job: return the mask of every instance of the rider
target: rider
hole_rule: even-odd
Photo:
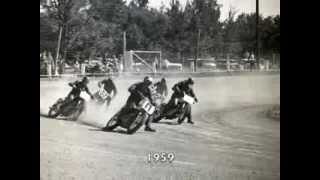
[[[87,94],[90,95],[91,99],[93,99],[94,98],[89,89],[87,86],[89,82],[89,80],[86,76],[80,81],[76,81],[68,84],[72,87],[72,89],[66,98],[66,102],[70,102],[74,100],[79,100],[84,102],[84,100],[80,95],[82,91],[86,91]]]
[[[152,99],[151,96],[151,90],[150,88],[152,84],[153,79],[151,77],[147,76],[146,76],[143,81],[143,82],[136,83],[129,87],[130,96],[129,97],[127,100],[125,106],[115,115],[118,116],[124,114],[130,113],[132,109],[136,108],[138,103],[144,98],[148,98],[151,104],[154,104]],[[152,129],[150,125],[152,123],[151,122],[150,118],[148,118],[145,123],[145,131],[148,131],[155,132],[155,129]]]
[[[156,91],[162,95],[163,97],[167,97],[168,93],[168,90],[166,80],[165,78],[162,78],[161,81],[158,82],[153,85],[156,87]]]
[[[112,93],[112,97],[110,96],[108,96],[106,100],[107,104],[107,106],[109,106],[112,99],[114,99],[117,94],[117,89],[112,79],[110,77],[107,79],[105,79],[99,82],[98,85],[99,89],[102,85],[104,89],[108,94],[110,94],[111,95]]]
[[[169,101],[167,107],[165,111],[166,112],[170,111],[171,109],[175,109],[178,104],[178,99],[181,98],[186,94],[194,98],[196,103],[198,100],[193,90],[193,86],[194,82],[192,78],[188,78],[187,80],[182,81],[175,84],[172,89],[173,91],[173,93],[170,100]],[[191,110],[191,106],[190,109],[190,114],[189,112],[187,116],[188,120],[188,123],[194,124],[193,120],[192,122]]]

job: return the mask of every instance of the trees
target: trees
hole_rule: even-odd
[[[190,18],[189,23],[188,30],[191,35],[193,44],[194,50],[197,39],[197,37],[199,30],[201,34],[199,46],[200,56],[209,56],[214,53],[216,49],[212,46],[215,44],[215,40],[219,39],[219,32],[221,28],[221,23],[219,22],[220,14],[220,6],[216,0],[193,0],[190,5],[186,7],[185,12],[186,10],[189,18]]]
[[[179,58],[194,58],[198,33],[200,30],[199,49],[200,56],[224,56],[228,53],[238,56],[247,51],[254,52],[256,47],[255,36],[255,13],[249,14],[242,13],[236,17],[237,13],[235,9],[230,9],[229,16],[224,22],[219,21],[221,5],[217,3],[217,0],[193,0],[187,1],[185,8],[182,8],[179,0],[171,0],[168,8],[163,7],[159,9],[155,9],[148,7],[148,0],[133,0],[127,5],[124,0],[110,0],[106,1],[98,0],[51,0],[51,6],[44,6],[47,10],[46,15],[40,15],[40,52],[44,49],[49,49],[53,52],[56,51],[58,41],[59,29],[63,30],[62,34],[61,53],[63,58],[73,60],[75,54],[81,55],[82,57],[87,58],[96,54],[104,55],[105,53],[118,55],[122,53],[122,34],[126,30],[127,38],[127,49],[162,50],[164,56]],[[261,49],[263,53],[280,52],[280,16],[260,18],[261,26]],[[44,4],[41,0],[39,4]]]
[[[57,43],[57,39],[58,35],[56,27],[54,25],[50,19],[45,16],[40,16],[40,52],[47,51],[55,52],[53,51],[55,50]]]
[[[263,22],[261,24],[261,29],[262,35],[261,33],[262,49],[262,54],[273,53],[279,53],[280,51],[280,16],[278,15],[274,17],[272,17],[270,16],[265,18]]]
[[[184,14],[183,13],[182,8],[179,1],[177,0],[171,0],[170,2],[170,6],[166,11],[165,15],[167,16],[167,27],[166,27],[164,36],[168,43],[165,44],[165,48],[167,51],[171,51],[176,53],[178,57],[181,57],[181,54],[185,47],[182,47],[185,45],[184,41],[186,41],[184,32],[185,32]]]

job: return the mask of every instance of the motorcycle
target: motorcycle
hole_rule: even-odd
[[[194,104],[195,104],[195,99],[192,97],[186,94],[183,94],[185,95],[181,98],[177,99],[177,105],[174,109],[166,110],[169,109],[168,104],[162,103],[164,104],[161,104],[158,110],[154,115],[153,120],[152,122],[157,123],[162,119],[168,119],[170,120],[178,118],[178,124],[181,124],[186,117],[191,113],[191,105]]]
[[[111,98],[111,96],[102,86],[95,94],[94,92],[94,96],[93,94],[95,102],[100,105],[104,104],[106,102],[107,98]]]
[[[76,121],[83,111],[85,107],[85,102],[79,99],[73,99],[69,100],[60,98],[49,108],[48,116],[51,118],[55,118],[59,116],[69,117],[68,119],[75,121]]]
[[[126,114],[118,114],[121,112],[116,113],[108,122],[104,130],[111,131],[117,127],[119,126],[123,128],[127,129],[127,134],[132,134],[139,130],[139,129],[154,112],[155,108],[146,97],[138,103],[137,107],[132,108],[130,112]]]

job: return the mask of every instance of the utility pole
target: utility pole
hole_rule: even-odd
[[[61,25],[59,29],[59,34],[57,47],[56,56],[54,60],[54,64],[55,68],[54,67],[55,71],[55,75],[58,75],[57,66],[57,61],[59,57],[60,46],[61,44],[62,33],[62,29],[63,29]]]
[[[259,34],[260,36],[259,32],[260,30],[259,26],[260,28],[259,23],[259,0],[256,0],[256,59],[258,67],[259,69],[260,65],[259,67],[260,63],[260,39]]]
[[[123,35],[123,56],[125,54],[126,50],[126,33],[124,30]]]
[[[68,28],[68,24],[66,24],[64,29],[63,36],[63,44],[62,48],[64,49],[63,57],[62,57],[65,62],[67,58],[66,59],[67,55],[67,51],[68,53],[67,48],[67,38]]]
[[[126,31],[124,31],[123,34],[123,60],[122,64],[123,62],[124,71],[127,71],[127,68],[125,60],[126,58],[125,59],[126,55]]]

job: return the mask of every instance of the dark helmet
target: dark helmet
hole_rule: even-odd
[[[193,80],[190,76],[190,78],[188,78],[187,82],[188,84],[192,84],[193,86],[194,82]]]
[[[89,80],[87,76],[86,76],[82,78],[82,82],[90,83],[89,82]]]
[[[146,76],[143,81],[148,84],[152,84],[153,80],[151,77],[147,76]]]

